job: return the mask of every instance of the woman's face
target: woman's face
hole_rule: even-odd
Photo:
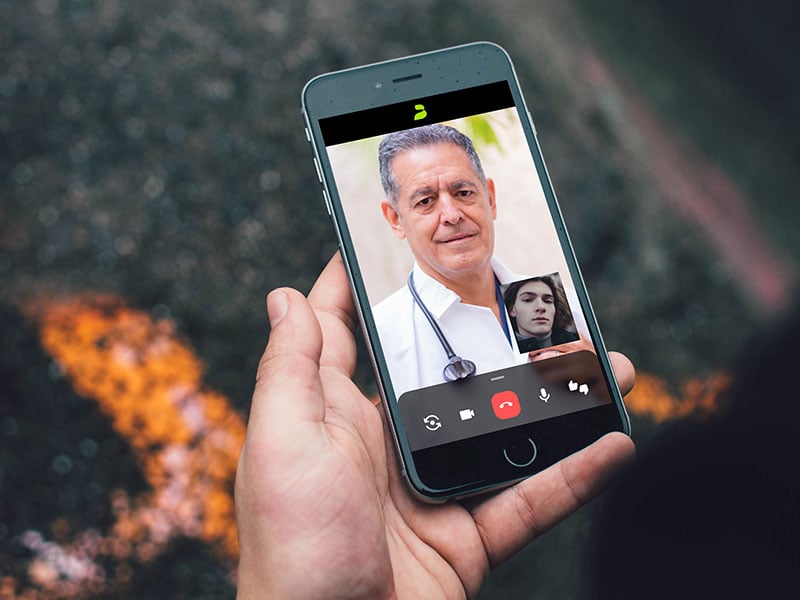
[[[555,317],[555,306],[553,292],[547,284],[541,281],[533,281],[525,284],[519,289],[514,303],[510,311],[511,316],[516,318],[518,333],[524,337],[532,337],[545,338],[551,334]]]

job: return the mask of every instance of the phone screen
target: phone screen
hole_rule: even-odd
[[[496,478],[517,479],[539,470],[613,429],[624,429],[609,367],[598,359],[604,352],[561,219],[537,146],[532,149],[508,80],[498,81],[319,119],[327,166],[333,174],[334,215],[341,238],[353,249],[349,267],[355,279],[362,282],[362,316],[387,402],[395,402],[402,426],[396,430],[413,457],[412,468],[428,490],[489,486]]]

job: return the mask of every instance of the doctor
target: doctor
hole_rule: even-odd
[[[500,285],[524,278],[513,273],[493,256],[495,236],[494,223],[497,213],[494,182],[485,176],[479,159],[470,139],[452,127],[437,124],[389,134],[379,145],[379,160],[382,184],[386,197],[381,204],[382,214],[395,234],[406,241],[415,259],[415,265],[406,285],[374,307],[374,316],[397,396],[409,390],[446,382],[443,370],[449,359],[444,344],[449,344],[455,354],[474,363],[476,375],[529,361],[527,354],[520,354],[504,307]],[[424,314],[427,309],[436,325]],[[437,325],[446,342],[436,332]]]

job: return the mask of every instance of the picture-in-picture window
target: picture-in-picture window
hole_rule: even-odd
[[[558,272],[513,282],[505,287],[503,294],[506,308],[510,317],[520,352],[525,353],[579,340],[572,314]]]

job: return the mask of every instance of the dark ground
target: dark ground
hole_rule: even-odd
[[[28,528],[48,531],[54,518],[67,517],[75,529],[108,526],[108,491],[121,486],[133,493],[144,485],[136,465],[106,420],[53,369],[22,309],[31,297],[107,291],[154,315],[171,318],[205,364],[207,386],[222,392],[245,417],[255,368],[267,334],[263,296],[282,284],[307,291],[335,247],[302,129],[298,97],[305,81],[321,72],[480,39],[500,42],[514,58],[607,345],[627,353],[642,371],[674,384],[722,370],[793,289],[796,276],[800,121],[797,18],[790,2],[652,2],[645,8],[632,1],[504,3],[421,0],[394,3],[298,1],[109,2],[41,0],[0,4],[0,296],[2,397],[0,401],[0,574],[18,573],[21,556],[14,538]],[[481,597],[561,599],[579,596],[581,545],[590,513],[584,510],[492,574]],[[226,597],[234,592],[223,576],[197,577],[225,571],[202,543],[181,539],[133,576],[131,585],[114,596],[138,598]],[[697,180],[713,166],[745,200],[749,237],[723,217],[704,221],[674,202],[679,182]],[[636,118],[638,105],[661,124],[660,133],[686,151],[673,188],[661,178],[653,131]],[[53,458],[87,439],[99,440],[100,451],[77,461],[68,477],[53,469]],[[732,238],[767,254],[774,262],[737,263],[715,240]],[[748,273],[775,271],[783,283],[776,300]],[[644,445],[653,427],[646,419],[634,418],[634,438]],[[371,386],[366,363],[358,372],[365,389]],[[592,77],[600,64],[611,78]],[[153,580],[164,581],[157,591],[147,590]]]

